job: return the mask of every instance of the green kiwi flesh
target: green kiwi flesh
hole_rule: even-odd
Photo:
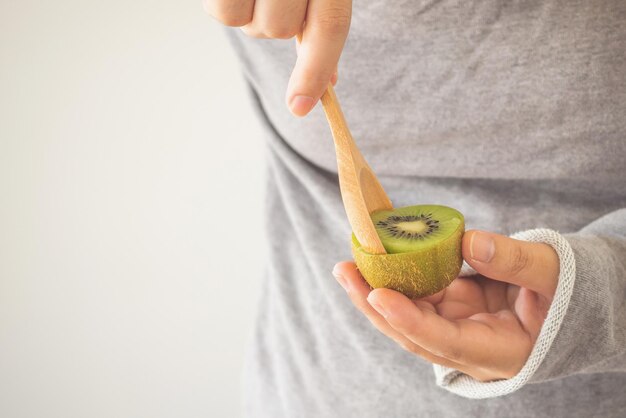
[[[352,239],[352,250],[355,261],[365,280],[374,288],[384,287],[396,290],[411,298],[419,298],[434,294],[448,286],[458,275],[462,264],[461,241],[464,230],[464,216],[456,210],[442,205],[419,205],[374,212],[370,215],[387,254],[371,254],[366,252],[353,234]]]

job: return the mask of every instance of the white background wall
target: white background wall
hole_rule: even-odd
[[[0,418],[196,417],[234,417],[240,415],[240,377],[244,348],[250,334],[262,262],[262,140],[246,97],[239,69],[219,26],[204,14],[200,1],[182,2],[171,0],[52,1],[4,0],[0,2]]]

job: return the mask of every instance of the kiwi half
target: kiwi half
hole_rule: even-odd
[[[455,209],[438,205],[418,205],[389,210],[377,211],[370,215],[387,254],[371,254],[366,252],[353,234],[352,239],[352,250],[355,261],[365,280],[374,288],[386,287],[399,291],[410,298],[419,298],[434,294],[446,287],[457,277],[462,264],[461,241],[465,226],[463,215]]]

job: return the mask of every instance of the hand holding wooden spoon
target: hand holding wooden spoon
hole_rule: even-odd
[[[301,116],[307,115],[319,100],[330,81],[333,85],[337,79],[337,65],[348,34],[351,18],[352,0],[204,0],[207,12],[225,25],[239,27],[250,37],[288,39],[302,32],[302,42],[299,49],[298,58],[290,79],[286,95],[287,104],[294,115]]]

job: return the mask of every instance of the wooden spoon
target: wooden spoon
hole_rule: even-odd
[[[342,198],[349,222],[356,237],[366,252],[373,254],[386,254],[385,250],[376,231],[370,216],[373,211],[393,208],[392,204],[376,176],[360,152],[353,139],[349,130],[332,85],[330,84],[321,98],[322,105],[332,132],[334,141],[338,168],[339,181]]]
[[[338,166],[338,174],[341,194],[348,220],[353,232],[364,250],[371,254],[386,254],[386,251],[376,231],[370,216],[373,211],[393,208],[392,204],[382,186],[373,171],[369,166],[356,145],[349,130],[332,85],[329,83],[327,89],[320,99],[333,135]],[[302,43],[302,32],[295,37],[298,43]]]

